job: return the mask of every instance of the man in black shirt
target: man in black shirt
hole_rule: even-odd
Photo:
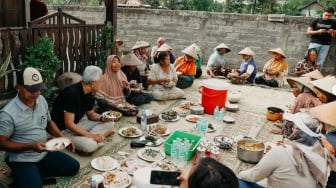
[[[307,34],[312,36],[311,37],[311,41],[309,45],[308,49],[315,48],[318,52],[317,62],[318,64],[319,62],[321,71],[323,69],[323,65],[328,54],[332,37],[336,37],[336,23],[335,21],[331,19],[334,14],[334,9],[330,7],[326,9],[325,10],[322,17],[323,18],[317,18],[312,20],[307,30]]]

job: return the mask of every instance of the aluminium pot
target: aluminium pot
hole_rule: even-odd
[[[237,157],[241,160],[248,163],[254,163],[252,164],[258,163],[263,156],[265,147],[264,143],[257,140],[252,139],[248,138],[244,138],[246,139],[239,140],[237,143]]]
[[[266,116],[267,120],[272,121],[280,121],[284,118],[283,117],[284,110],[281,109],[277,107],[268,107],[267,110]]]

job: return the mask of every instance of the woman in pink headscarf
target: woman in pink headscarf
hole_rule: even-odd
[[[105,72],[103,76],[102,84],[101,88],[97,93],[97,95],[100,100],[98,100],[98,104],[102,111],[113,109],[117,110],[120,108],[129,107],[132,109],[136,109],[135,105],[131,105],[126,102],[126,97],[130,95],[131,91],[130,89],[130,85],[125,74],[121,70],[121,65],[120,58],[115,55],[111,55],[107,57],[106,64]],[[129,113],[124,115],[130,115]]]

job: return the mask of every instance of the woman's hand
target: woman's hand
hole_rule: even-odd
[[[126,81],[122,81],[123,87],[125,88],[129,88],[130,86],[130,84]]]
[[[91,138],[92,137],[96,142],[101,142],[105,140],[105,136],[100,134],[92,134]]]
[[[177,180],[181,181],[180,182],[179,188],[188,188],[188,177],[187,173],[184,172],[179,169],[178,171],[181,172],[180,176],[177,177]]]

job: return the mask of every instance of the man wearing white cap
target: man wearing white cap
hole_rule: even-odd
[[[56,137],[64,137],[62,133],[57,127],[54,121],[52,120],[48,111],[48,105],[44,97],[40,95],[42,90],[46,88],[43,82],[40,72],[34,68],[28,67],[22,71],[18,72],[16,89],[18,93],[15,98],[8,103],[4,108],[0,110],[0,149],[6,151],[7,155],[5,161],[11,169],[13,177],[13,187],[20,188],[32,187],[37,188],[41,188],[43,183],[42,177],[73,176],[78,172],[80,165],[77,161],[68,155],[60,151],[46,152],[47,132]]]
[[[209,58],[207,64],[207,74],[211,76],[211,77],[218,76],[225,76],[225,78],[230,71],[231,73],[231,69],[226,69],[225,66],[226,65],[224,56],[225,54],[230,52],[231,51],[227,45],[223,43],[221,43],[214,48],[214,51]]]

